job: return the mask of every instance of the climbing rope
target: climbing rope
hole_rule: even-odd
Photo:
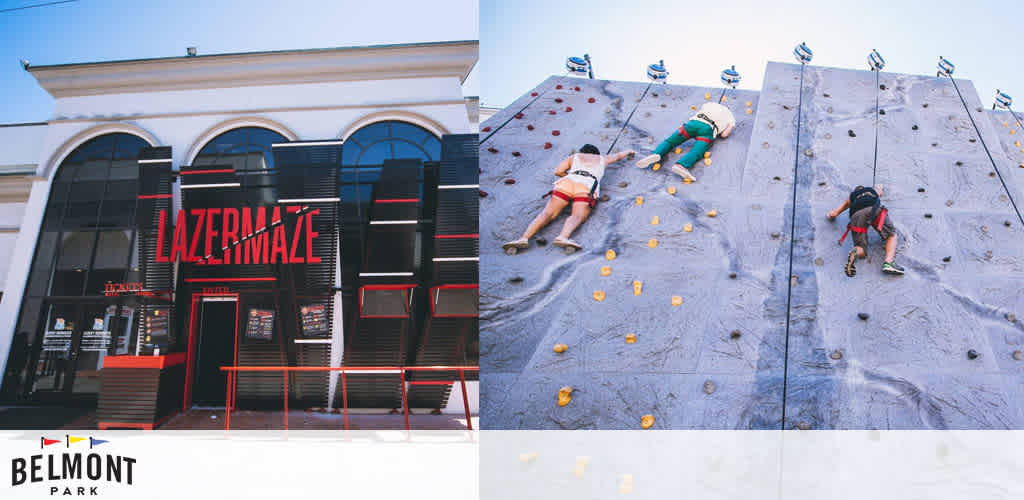
[[[794,156],[793,197],[791,212],[791,230],[789,260],[789,272],[787,276],[788,285],[787,290],[786,325],[784,359],[784,369],[781,429],[785,431],[786,413],[786,400],[788,376],[788,353],[790,332],[791,314],[793,263],[795,232],[795,222],[798,166],[799,160],[799,144],[802,116],[802,99],[805,65],[810,62],[813,55],[812,51],[804,43],[800,43],[794,50],[794,54],[801,65],[797,115],[796,139]]]
[[[645,97],[653,84],[653,82],[648,84],[640,98],[637,101],[623,125],[605,153],[606,155],[612,152],[623,132],[628,126],[634,114]]]
[[[1020,222],[1024,225],[1024,217],[1017,206],[1009,189],[981,133],[965,100],[956,83],[955,78],[952,77],[953,69],[953,64],[940,56],[938,65],[939,73],[937,76],[948,76],[953,84],[958,96],[981,143],[1009,199]]]
[[[868,57],[869,66],[876,76],[875,89],[875,126],[874,149],[874,154],[872,176],[872,187],[876,184],[877,159],[878,155],[879,119],[879,100],[880,84],[879,82],[881,69],[885,66],[885,62],[881,55],[874,48]]]

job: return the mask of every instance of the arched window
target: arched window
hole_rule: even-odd
[[[361,128],[347,138],[343,147],[343,165],[349,166],[370,165],[381,165],[385,159],[419,159],[423,161],[440,161],[441,144],[440,139],[422,127],[401,121],[383,121],[371,124]]]
[[[273,163],[272,144],[288,142],[287,138],[272,130],[260,127],[242,127],[222,133],[204,145],[193,161],[193,165],[221,165],[233,167],[236,171],[251,170],[273,169]]]

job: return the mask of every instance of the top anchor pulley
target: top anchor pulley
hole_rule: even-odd
[[[872,49],[868,56],[868,61],[872,71],[880,71],[884,68],[885,64],[884,58],[880,55],[876,49]]]
[[[811,62],[813,55],[812,50],[803,42],[794,48],[794,55],[798,61],[802,64],[806,64]]]
[[[653,83],[666,83],[667,77],[669,73],[666,69],[663,60],[659,60],[659,63],[651,64],[647,67],[647,76]]]
[[[741,80],[740,74],[736,71],[734,65],[722,71],[721,76],[721,80],[724,85],[729,86],[735,89]]]

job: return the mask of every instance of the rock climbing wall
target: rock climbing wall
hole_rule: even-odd
[[[997,163],[1001,175],[1017,204],[1017,209],[1023,209],[1024,199],[1024,129],[1020,128],[1024,120],[1024,116],[1018,111],[1011,112],[999,110],[1000,111],[985,111],[999,140],[998,145],[990,146]],[[1002,153],[1003,157],[997,156],[997,152]]]
[[[516,256],[505,256],[499,244],[516,237],[545,203],[556,163],[586,142],[614,151],[631,148],[645,153],[693,113],[690,107],[719,97],[722,90],[552,77],[484,124],[481,148],[482,229],[481,360],[482,427],[486,428],[640,428],[643,415],[653,415],[655,428],[857,428],[1023,428],[1024,420],[1024,327],[1015,317],[1024,307],[1024,230],[1010,200],[1024,185],[1010,152],[1021,152],[995,114],[983,110],[970,81],[956,81],[981,132],[979,137],[949,79],[885,73],[880,74],[878,161],[873,169],[876,83],[873,72],[807,66],[800,104],[800,65],[769,63],[761,93],[728,91],[726,103],[738,118],[737,132],[711,147],[710,165],[698,163],[696,184],[685,184],[666,168],[641,170],[629,163],[608,169],[601,191],[609,197],[574,236],[586,248],[572,255],[536,243]],[[846,278],[841,269],[852,243],[836,244],[848,217],[831,224],[824,218],[857,184],[871,184],[873,175],[886,186],[884,198],[899,235],[898,259],[908,275],[896,278],[879,272],[885,249],[872,232],[868,259],[860,261],[856,278]],[[558,390],[565,385],[574,388],[569,405],[556,405]],[[1010,190],[1005,189],[979,139],[988,145]],[[551,241],[564,216],[538,235]],[[563,354],[552,351],[559,342],[569,347]],[[643,283],[640,295],[634,295],[634,281]],[[802,112],[797,147],[797,108]]]

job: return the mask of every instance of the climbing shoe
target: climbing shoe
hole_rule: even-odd
[[[642,168],[646,168],[651,165],[660,161],[661,161],[661,156],[657,154],[651,154],[639,160],[636,164],[637,167]]]
[[[556,237],[553,242],[554,246],[562,248],[570,248],[574,249],[579,250],[583,248],[580,244],[571,239],[561,238]]]
[[[856,273],[856,267],[857,253],[856,248],[850,251],[845,267],[845,271],[846,275],[850,277],[854,277]]]
[[[529,240],[525,238],[521,238],[519,239],[507,242],[502,245],[503,250],[509,251],[510,250],[517,250],[524,249],[528,248],[529,244]]]
[[[894,262],[885,262],[882,266],[882,272],[887,274],[900,275],[904,275],[904,268],[898,265]]]
[[[673,172],[685,179],[687,179],[691,182],[695,182],[697,181],[696,177],[691,174],[690,171],[681,165],[675,164],[672,168],[672,172]]]

